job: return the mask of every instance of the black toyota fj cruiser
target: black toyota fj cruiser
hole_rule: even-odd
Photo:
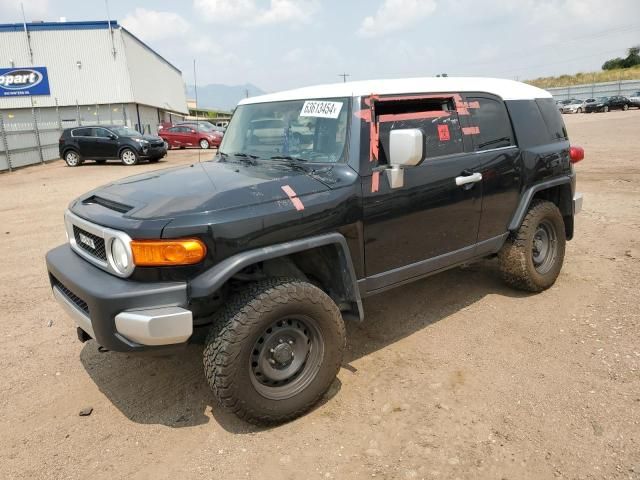
[[[73,200],[64,216],[69,242],[47,253],[47,265],[54,296],[77,323],[80,340],[94,339],[105,349],[128,352],[148,351],[165,353],[205,337],[204,375],[222,405],[246,420],[261,423],[283,422],[310,409],[332,383],[341,365],[345,341],[344,319],[364,320],[363,298],[474,260],[497,255],[505,280],[514,287],[537,293],[553,285],[562,267],[566,241],[574,235],[574,215],[580,210],[582,197],[575,193],[574,163],[584,158],[582,148],[570,146],[563,121],[550,94],[532,86],[505,80],[483,79],[430,78],[346,83],[296,90],[243,100],[236,110],[218,153],[210,161],[147,173],[108,184]]]

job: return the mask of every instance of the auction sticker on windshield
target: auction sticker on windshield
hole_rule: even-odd
[[[305,101],[300,113],[300,117],[312,117],[331,118],[335,119],[338,118],[340,112],[343,104],[343,102],[322,101]]]

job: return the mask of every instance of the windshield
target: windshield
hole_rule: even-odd
[[[341,159],[345,148],[349,105],[348,97],[322,100],[301,100],[241,105],[237,109],[225,134],[219,153],[230,155],[243,154],[268,159],[287,158],[306,161],[335,163]]]
[[[118,136],[129,137],[141,137],[142,135],[137,131],[128,127],[115,127],[110,130],[113,130]]]
[[[571,101],[571,104],[580,104],[584,103],[580,100],[576,99],[576,100]]]
[[[601,102],[606,102],[608,99],[608,97],[597,97],[596,101]]]
[[[571,101],[573,100],[564,100],[560,103],[562,103],[562,105],[567,105],[573,102]]]

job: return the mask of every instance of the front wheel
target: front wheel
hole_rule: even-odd
[[[209,149],[210,145],[208,141],[205,139],[201,139],[199,143],[201,149]]]
[[[624,104],[622,109],[624,110],[622,111],[627,111],[629,107],[627,104]]]
[[[555,282],[562,267],[565,251],[566,240],[563,217],[555,204],[547,201],[534,200],[518,231],[510,236],[498,255],[502,275],[505,281],[512,286],[519,289],[532,292],[540,292],[552,286]]]
[[[577,113],[582,113],[583,109],[582,111],[582,108],[579,107],[577,110]]]
[[[609,111],[609,107],[608,106],[604,106],[603,108],[603,112],[605,112],[605,113]]]
[[[129,166],[136,165],[138,162],[138,156],[133,150],[129,148],[124,148],[120,154],[120,158],[123,164]]]
[[[345,345],[345,329],[341,314],[337,306],[327,294],[312,284],[294,279],[271,278],[248,285],[217,314],[204,350],[204,371],[209,384],[221,405],[241,418],[255,424],[271,424],[284,422],[300,416],[314,406],[334,381],[341,364]]]

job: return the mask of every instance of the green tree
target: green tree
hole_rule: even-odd
[[[618,57],[613,59],[607,60],[602,66],[602,70],[610,70],[624,68],[629,68],[640,64],[640,45],[635,46],[631,47],[627,50],[627,57],[625,58]]]

